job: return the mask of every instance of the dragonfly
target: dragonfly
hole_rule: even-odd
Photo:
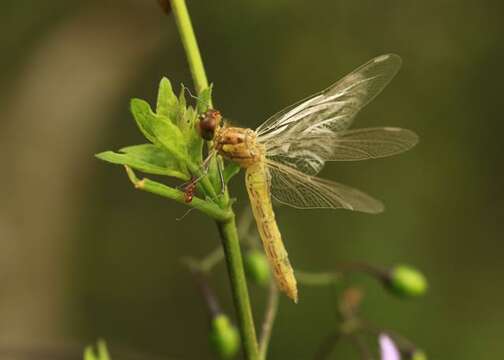
[[[345,209],[375,214],[384,211],[384,206],[380,201],[354,188],[316,176],[327,161],[353,161],[386,157],[401,153],[413,147],[418,141],[418,136],[412,131],[395,127],[379,127],[356,129],[349,129],[357,113],[379,94],[398,72],[402,61],[397,54],[385,54],[372,59],[326,89],[288,107],[272,116],[255,130],[220,123],[220,112],[211,109],[201,118],[200,125],[202,136],[213,140],[214,151],[226,159],[236,163],[245,169],[245,182],[253,214],[264,249],[273,271],[278,287],[297,304],[298,298],[297,282],[276,221],[271,198],[295,208],[309,209],[316,208]]]

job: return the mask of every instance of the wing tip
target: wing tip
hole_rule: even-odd
[[[386,54],[380,55],[373,59],[373,62],[378,63],[384,62],[387,61],[391,61],[395,62],[399,64],[402,64],[402,58],[398,55],[394,53],[390,53]]]

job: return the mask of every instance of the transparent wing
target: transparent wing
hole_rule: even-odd
[[[302,140],[285,143],[283,151],[272,151],[266,153],[271,160],[286,164],[310,175],[316,175],[322,168],[326,161],[351,161],[371,159],[385,157],[401,153],[413,147],[418,141],[418,136],[410,130],[392,127],[382,127],[378,128],[369,128],[350,130],[346,130],[332,134],[329,138],[325,136],[316,135],[306,136]]]
[[[332,152],[329,156],[330,160],[346,161],[351,160],[361,160],[391,156],[408,150],[418,143],[418,136],[413,132],[409,130],[393,127],[382,127],[378,128],[368,128],[344,131],[337,134],[333,144]]]
[[[266,145],[267,155],[278,161],[286,162],[297,167],[298,170],[314,175],[320,171],[325,161],[338,160],[354,160],[345,157],[334,148],[343,148],[337,143],[342,137],[337,135],[348,128],[351,124],[356,114],[368,103],[381,92],[394,76],[400,67],[402,61],[398,55],[390,54],[374,58],[324,91],[314,95],[280,112],[269,119],[257,129],[258,141]],[[348,138],[345,146],[353,146],[348,142]],[[383,154],[374,157],[387,156]]]
[[[338,183],[307,175],[288,166],[269,160],[267,162],[270,175],[271,187],[271,191],[273,198],[282,203],[297,208],[341,208],[369,213],[380,213],[385,209],[381,202],[358,190]]]

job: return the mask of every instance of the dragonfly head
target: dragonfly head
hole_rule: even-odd
[[[256,135],[254,131],[250,129],[235,127],[224,127],[217,130],[215,137],[215,146],[220,155],[228,159],[237,163],[243,167],[247,167],[259,161],[262,153],[260,146],[256,142]]]
[[[200,136],[204,139],[209,141],[213,139],[217,128],[220,126],[222,118],[221,114],[218,110],[210,109],[205,112],[199,115],[199,119],[198,128]]]

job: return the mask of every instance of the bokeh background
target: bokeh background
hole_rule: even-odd
[[[414,150],[393,158],[348,164],[329,164],[322,175],[364,190],[385,201],[388,211],[378,216],[339,211],[303,211],[282,207],[276,211],[294,265],[305,270],[331,270],[339,261],[358,260],[380,265],[407,263],[422,269],[430,281],[429,295],[414,301],[402,301],[384,292],[376,282],[357,276],[354,281],[367,293],[362,311],[369,320],[402,333],[424,348],[432,359],[496,359],[504,357],[503,335],[504,311],[502,220],[504,198],[502,150],[503,120],[498,108],[503,93],[502,1],[327,0],[313,1],[188,1],[210,81],[215,82],[215,102],[226,116],[242,126],[255,127],[275,111],[325,87],[374,56],[393,51],[405,60],[401,72],[383,93],[359,115],[355,127],[387,125],[409,128],[420,134],[421,142]],[[128,111],[129,99],[136,96],[154,102],[158,82],[165,74],[175,83],[192,84],[173,19],[160,13],[156,1],[53,1],[3,0],[0,15],[0,158],[3,170],[0,194],[0,347],[3,359],[19,359],[19,352],[33,352],[63,348],[71,353],[102,336],[113,348],[170,359],[212,359],[207,343],[208,316],[191,274],[179,263],[182,256],[202,256],[220,244],[213,221],[194,211],[180,221],[185,206],[134,190],[121,169],[96,160],[93,153],[144,142]],[[336,327],[336,292],[323,288],[302,288],[300,305],[295,306],[283,297],[270,351],[271,359],[310,359],[324,336]],[[220,265],[211,281],[225,309],[234,316],[224,265]],[[232,184],[239,211],[248,204],[240,176]],[[266,291],[251,285],[255,315],[260,318]],[[335,352],[333,358],[359,358],[347,344]]]

